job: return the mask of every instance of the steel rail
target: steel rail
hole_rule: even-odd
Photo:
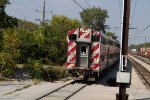
[[[140,64],[131,58],[129,56],[128,58],[132,65],[136,70],[145,82],[148,86],[150,89],[150,72]],[[144,83],[144,85],[145,85],[145,84]]]
[[[78,89],[79,90],[74,91],[71,95],[67,96],[64,100],[67,100],[80,91],[87,86],[87,84],[83,86]]]
[[[67,84],[66,84],[50,92],[36,99],[37,100],[39,100],[49,95],[50,94],[51,94],[67,86],[70,84],[74,83],[75,81],[72,82]]]
[[[150,60],[146,59],[143,57],[137,55],[131,54],[133,56],[138,59],[139,59],[144,62],[148,64],[149,66],[150,64]]]
[[[56,92],[72,84],[77,83],[79,82],[74,81],[73,82],[66,84],[48,93],[36,99],[37,100],[39,100],[44,99],[42,98],[49,96],[47,95],[51,95],[51,94]],[[84,86],[78,87],[80,88],[74,91],[69,95],[64,98],[64,100],[67,100],[80,91],[87,86],[89,85],[87,84],[82,85]]]

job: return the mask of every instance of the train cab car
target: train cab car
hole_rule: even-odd
[[[68,47],[67,58],[66,67],[67,71],[76,77],[83,76],[84,76],[84,78],[94,77],[95,78],[99,77],[100,72],[107,68],[113,64],[117,61],[119,56],[117,56],[119,53],[119,46],[118,48],[119,43],[116,41],[110,38],[98,31],[88,28],[77,28],[79,29],[74,29],[69,31],[67,37]]]

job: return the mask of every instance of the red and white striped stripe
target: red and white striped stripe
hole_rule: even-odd
[[[74,64],[67,62],[66,64],[66,68],[69,69],[74,69],[76,67],[75,64]]]
[[[68,51],[67,55],[68,59],[67,60],[66,67],[67,69],[71,69],[75,68],[76,52],[76,45],[75,41],[71,41],[68,39],[67,38],[68,42]],[[74,30],[70,30],[68,33],[68,38],[69,36],[69,35],[73,34],[77,34],[77,29],[72,29]]]
[[[86,38],[86,39],[90,38],[90,29],[84,28],[82,28],[80,29],[79,38]]]
[[[92,44],[91,53],[91,64],[90,68],[93,70],[99,70],[100,64],[99,65],[100,55],[100,43],[98,42],[96,42]]]

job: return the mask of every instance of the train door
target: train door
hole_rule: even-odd
[[[84,68],[88,68],[89,66],[89,45],[87,44],[78,44],[78,50],[76,51],[78,51],[77,55],[78,53],[77,58],[77,66],[81,68],[81,69]]]

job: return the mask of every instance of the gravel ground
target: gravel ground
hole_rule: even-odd
[[[0,91],[0,96],[12,93],[16,91],[19,91],[23,89],[31,86],[35,84],[35,82],[31,80],[20,81],[14,80],[12,81],[0,81],[0,87],[1,93]]]

